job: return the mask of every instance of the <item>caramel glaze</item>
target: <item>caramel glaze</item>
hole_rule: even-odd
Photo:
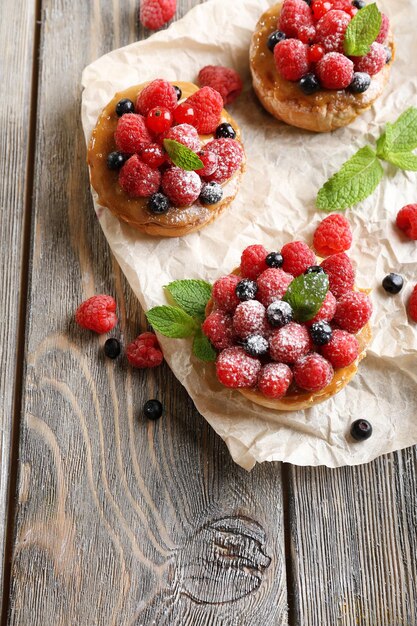
[[[390,74],[390,70],[395,53],[395,48],[392,35],[390,35],[388,44],[392,52],[392,60],[376,75],[372,77],[371,85],[367,91],[362,94],[353,94],[346,90],[323,90],[308,96],[303,93],[296,83],[285,80],[278,73],[275,65],[273,53],[267,48],[267,41],[270,34],[277,29],[277,23],[281,10],[282,3],[275,5],[262,15],[253,34],[250,50],[250,63],[254,89],[263,106],[274,116],[287,123],[302,128],[318,132],[326,132],[347,125],[358,115],[368,109],[381,94]]]
[[[174,237],[181,236],[197,230],[217,217],[232,201],[236,195],[245,164],[223,185],[223,198],[218,204],[204,207],[199,201],[188,207],[171,207],[167,213],[162,215],[154,215],[147,208],[148,198],[130,198],[118,183],[118,172],[109,170],[106,163],[107,155],[115,150],[114,133],[119,119],[115,112],[116,103],[123,98],[127,98],[135,102],[139,93],[147,83],[128,88],[116,94],[102,112],[93,131],[89,144],[87,160],[89,166],[91,184],[98,196],[99,204],[108,208],[117,217],[137,229],[150,235]],[[175,82],[182,91],[182,101],[198,90],[197,86],[187,82]],[[236,139],[240,140],[240,130],[237,124],[227,112],[223,109],[221,121],[230,123],[236,131]],[[199,135],[203,145],[213,139],[214,135]]]

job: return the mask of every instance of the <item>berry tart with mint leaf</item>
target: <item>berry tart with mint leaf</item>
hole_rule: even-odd
[[[156,236],[179,237],[197,230],[214,220],[235,198],[245,166],[245,154],[238,125],[224,109],[221,95],[210,87],[199,88],[188,82],[171,83],[162,79],[157,79],[151,82],[131,87],[117,94],[103,110],[93,131],[88,150],[88,161],[91,184],[97,194],[99,204],[110,209],[117,217],[141,232]]]
[[[369,108],[381,94],[388,80],[394,53],[394,43],[390,28],[389,18],[380,12],[375,4],[366,4],[364,0],[284,0],[264,13],[257,24],[250,48],[250,62],[254,89],[265,109],[278,119],[294,126],[318,132],[326,132],[349,124],[360,114]]]

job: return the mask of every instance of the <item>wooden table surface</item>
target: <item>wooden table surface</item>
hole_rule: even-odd
[[[17,626],[212,626],[417,626],[416,507],[416,448],[385,456],[368,465],[337,470],[301,468],[278,463],[262,464],[249,473],[233,464],[224,444],[212,431],[166,366],[152,372],[131,371],[123,359],[116,365],[102,357],[103,339],[77,329],[72,316],[78,303],[95,293],[115,294],[121,314],[120,337],[128,341],[145,327],[143,313],[110,253],[92,209],[80,118],[81,72],[85,65],[104,53],[148,35],[136,26],[137,0],[2,0],[0,25],[2,97],[1,115],[0,256],[2,285],[0,293],[1,417],[0,524],[2,623]],[[145,422],[139,415],[145,399],[157,396],[165,404],[166,414],[158,423]],[[178,18],[199,0],[178,0]]]

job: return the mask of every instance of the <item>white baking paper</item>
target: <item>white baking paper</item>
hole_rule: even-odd
[[[274,251],[288,241],[302,238],[311,243],[315,227],[325,215],[313,208],[318,189],[356,150],[368,142],[373,144],[387,121],[394,121],[409,105],[417,105],[417,40],[414,26],[417,22],[416,0],[380,0],[380,7],[390,15],[398,49],[389,86],[374,107],[348,127],[329,134],[313,134],[280,123],[263,110],[252,91],[248,63],[249,40],[259,17],[274,2],[266,0],[212,0],[194,8],[184,18],[149,38],[105,55],[87,67],[83,74],[82,120],[87,143],[101,110],[118,90],[159,77],[171,80],[195,81],[199,68],[212,63],[236,68],[246,83],[244,93],[230,109],[241,126],[249,163],[236,201],[219,219],[199,232],[179,239],[153,238],[139,233],[118,221],[108,210],[98,206],[94,192],[95,209],[110,247],[144,309],[165,303],[163,286],[175,279],[200,278],[212,282],[238,265],[241,253],[246,245],[257,242]],[[167,362],[194,401],[196,407],[226,443],[235,462],[249,470],[259,461],[284,461],[302,465],[338,467],[368,462],[379,455],[417,443],[417,325],[407,319],[406,304],[417,278],[417,242],[407,240],[393,225],[397,211],[405,204],[417,201],[417,174],[401,172],[386,164],[386,176],[374,195],[346,214],[353,228],[354,240],[351,255],[357,264],[358,286],[373,288],[373,343],[354,380],[334,398],[307,411],[291,413],[276,412],[251,404],[237,392],[222,388],[215,378],[213,365],[203,365],[192,358],[190,341],[160,339]],[[361,417],[371,420],[375,433],[366,443],[354,443],[348,435],[350,422]],[[387,296],[380,286],[381,280],[391,270],[405,277],[405,287],[398,296]]]

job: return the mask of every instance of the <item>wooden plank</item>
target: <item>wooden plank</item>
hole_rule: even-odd
[[[137,2],[43,0],[38,129],[36,152],[32,271],[23,421],[20,442],[19,494],[9,624],[19,626],[104,626],[192,625],[287,624],[281,464],[261,466],[249,474],[232,463],[225,447],[197,413],[186,393],[165,366],[154,372],[131,371],[124,358],[113,363],[102,356],[103,339],[78,329],[71,316],[80,300],[97,292],[117,295],[121,324],[116,333],[126,344],[145,327],[138,305],[111,256],[92,209],[85,162],[85,150],[80,121],[80,79],[83,66],[101,54],[138,38],[135,25]],[[140,415],[144,400],[157,396],[164,402],[165,415],[159,423],[146,423]],[[199,0],[180,1],[179,16]]]
[[[295,623],[305,626],[409,626],[417,624],[416,512],[417,508],[417,448],[412,448],[380,458],[368,465],[334,470],[292,467],[290,471],[291,478],[290,497],[292,570],[294,587],[293,605]]]
[[[23,274],[28,270],[24,267],[25,229],[25,206],[28,192],[29,152],[33,52],[35,29],[35,1],[19,0],[3,0],[0,24],[0,70],[2,90],[2,104],[0,108],[0,199],[0,273],[2,284],[0,292],[0,393],[2,409],[0,416],[0,564],[0,597],[3,597],[3,564],[5,559],[8,507],[8,498],[14,418],[19,410],[16,393],[16,385],[21,377],[21,347],[19,333],[21,317],[24,312],[20,307],[20,292],[25,290]]]

